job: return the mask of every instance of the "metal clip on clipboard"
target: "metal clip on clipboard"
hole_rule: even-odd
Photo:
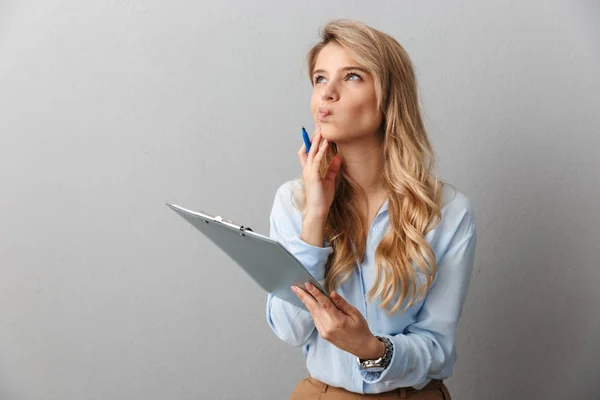
[[[241,236],[245,236],[244,231],[249,231],[253,232],[253,230],[249,227],[245,227],[242,225],[237,225],[233,223],[233,222],[229,220],[225,220],[220,216],[214,216],[213,220],[222,224],[241,231],[240,234]],[[210,222],[205,220],[205,223],[207,224]],[[201,211],[202,214],[207,214],[205,213]]]

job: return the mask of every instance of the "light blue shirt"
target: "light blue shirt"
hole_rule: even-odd
[[[444,185],[442,205],[442,221],[424,237],[432,247],[437,261],[437,275],[425,298],[402,313],[402,308],[390,317],[379,306],[379,297],[368,303],[365,295],[374,283],[375,273],[374,255],[376,247],[389,228],[388,201],[381,207],[369,230],[364,262],[359,261],[350,276],[336,291],[360,311],[367,321],[372,334],[390,338],[394,348],[391,364],[383,372],[366,372],[359,367],[355,356],[334,346],[319,335],[309,312],[268,294],[266,308],[267,322],[277,337],[293,346],[302,346],[307,368],[311,376],[327,384],[358,393],[380,393],[400,387],[422,388],[432,379],[445,379],[451,376],[456,359],[455,340],[456,329],[471,278],[477,239],[474,210],[468,197],[448,185]],[[278,241],[300,260],[307,270],[323,285],[326,263],[333,250],[326,241],[323,247],[315,247],[300,239],[302,219],[301,212],[292,205],[291,197],[294,180],[282,184],[277,190],[270,216],[270,237]],[[422,283],[426,283],[426,276],[415,267],[416,278]]]

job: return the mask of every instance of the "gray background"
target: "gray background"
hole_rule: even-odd
[[[357,18],[396,37],[407,49],[417,70],[425,119],[439,161],[440,175],[471,197],[476,209],[479,237],[474,275],[457,336],[458,359],[453,377],[446,381],[455,399],[498,399],[599,398],[600,299],[598,257],[600,213],[600,112],[600,7],[597,1],[451,1],[404,2],[312,1],[307,2],[114,0],[89,2],[71,0],[0,2],[0,394],[1,400],[150,399],[285,399],[306,374],[301,351],[278,341],[265,323],[265,294],[223,254],[165,205],[166,201],[224,216],[267,234],[268,217],[276,187],[301,173],[296,154],[301,144],[300,126],[313,127],[308,105],[311,90],[303,56],[317,38],[318,28],[332,17]]]

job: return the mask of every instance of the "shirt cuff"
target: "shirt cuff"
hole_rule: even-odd
[[[333,248],[330,246],[319,247],[309,244],[302,240],[298,235],[289,240],[289,250],[303,265],[307,270],[317,281],[321,281],[325,279],[325,265],[329,257],[333,252]]]

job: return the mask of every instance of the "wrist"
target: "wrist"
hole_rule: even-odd
[[[355,356],[363,360],[374,360],[384,356],[386,349],[385,343],[381,341],[374,336],[372,337],[367,345],[363,347],[364,351],[359,351]]]
[[[308,215],[303,218],[302,225],[302,231],[300,237],[303,241],[313,246],[319,247],[323,247],[324,241],[324,234],[325,218],[311,215]]]
[[[392,341],[388,338],[384,336],[377,336],[376,339],[380,340],[384,344],[385,350],[383,355],[376,358],[362,359],[357,357],[356,361],[362,371],[373,372],[382,372],[386,370],[391,363],[393,357],[394,349]]]
[[[303,216],[303,224],[317,225],[324,226],[325,223],[327,219],[327,214],[323,215],[323,214],[308,212]]]

